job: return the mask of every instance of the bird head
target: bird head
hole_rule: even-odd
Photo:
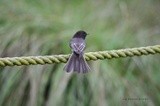
[[[74,38],[81,38],[86,39],[84,38],[88,35],[85,31],[79,30],[81,31],[76,32],[73,37]]]

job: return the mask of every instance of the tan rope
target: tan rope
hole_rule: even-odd
[[[128,57],[137,56],[153,54],[160,53],[160,45],[155,45],[153,46],[142,47],[136,48],[122,49],[118,50],[102,51],[95,52],[91,52],[85,53],[85,58],[87,61],[92,60],[96,60],[101,59],[101,60],[105,59],[109,59],[123,57]],[[0,66],[2,67],[7,66],[11,66],[18,65],[16,66],[27,65],[35,65],[42,64],[40,65],[47,64],[59,63],[63,62],[63,63],[67,62],[68,58],[69,58],[70,54],[66,54],[68,55],[59,55],[43,56],[36,56],[20,57],[10,57],[0,58]]]

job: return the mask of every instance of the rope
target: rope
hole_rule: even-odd
[[[124,57],[129,57],[145,55],[154,54],[160,53],[160,45],[155,45],[153,46],[141,47],[137,48],[121,49],[117,50],[103,51],[95,52],[91,52],[85,53],[85,59],[88,61],[92,60],[96,60],[101,59],[99,60],[108,59]],[[60,62],[64,63],[67,62],[68,58],[69,58],[70,54],[66,54],[68,55],[59,55],[43,56],[36,56],[20,57],[10,57],[0,58],[0,67],[8,66],[12,66],[17,65],[17,66],[26,65],[35,65],[39,64],[43,65],[45,64],[62,63]]]

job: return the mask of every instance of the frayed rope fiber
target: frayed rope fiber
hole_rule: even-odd
[[[154,54],[160,53],[160,45],[156,45],[152,46],[142,47],[137,48],[133,48],[123,49],[115,50],[105,51],[91,52],[85,53],[85,59],[88,61],[92,60],[96,60],[100,59],[100,60],[116,58],[125,57],[129,57],[145,55]],[[35,65],[42,64],[40,65],[48,64],[59,63],[63,63],[67,62],[68,58],[69,58],[70,54],[66,54],[68,55],[59,55],[43,56],[36,56],[20,57],[10,57],[0,58],[0,67],[11,66],[18,65],[16,66],[27,65]]]

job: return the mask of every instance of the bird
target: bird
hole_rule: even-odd
[[[64,70],[67,72],[71,72],[71,71],[79,73],[86,73],[91,70],[89,66],[84,57],[84,51],[86,47],[85,39],[88,34],[85,31],[81,30],[79,31],[77,31],[74,35],[70,41],[69,45],[72,51],[72,53],[69,58],[65,66],[64,65]]]

